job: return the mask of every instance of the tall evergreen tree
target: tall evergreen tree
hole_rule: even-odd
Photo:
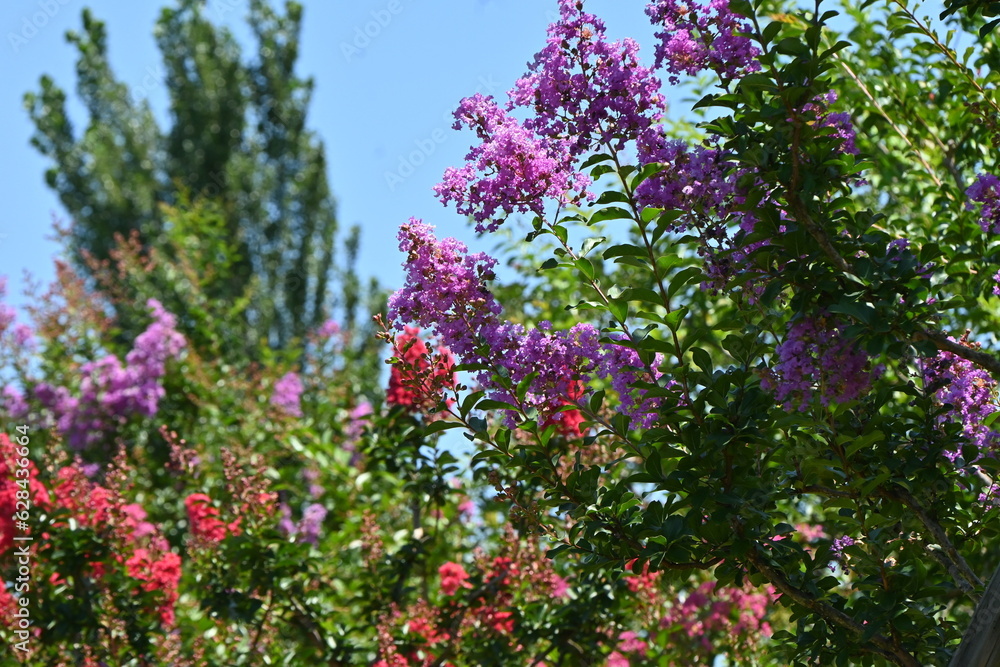
[[[179,0],[176,8],[163,9],[155,33],[163,57],[165,82],[169,95],[170,127],[160,128],[145,100],[136,99],[125,84],[116,79],[108,62],[106,26],[84,9],[82,32],[70,32],[66,37],[78,50],[78,93],[90,117],[85,131],[77,136],[66,111],[66,93],[48,77],[42,77],[40,91],[26,95],[26,106],[36,127],[33,144],[55,163],[45,176],[73,219],[70,242],[74,261],[86,271],[90,260],[109,260],[117,236],[138,232],[142,245],[153,246],[164,233],[164,206],[199,198],[214,198],[223,209],[228,232],[238,251],[228,262],[227,280],[216,283],[216,298],[233,302],[250,296],[241,326],[250,356],[261,341],[280,349],[321,323],[335,301],[343,319],[352,324],[362,298],[351,266],[357,245],[357,230],[348,235],[345,267],[334,267],[337,222],[334,199],[327,182],[324,145],[305,124],[313,83],[296,75],[302,5],[287,1],[284,13],[275,12],[266,0],[251,0],[248,22],[258,46],[252,60],[245,61],[232,32],[207,20],[203,0]],[[344,294],[331,295],[331,281],[339,278]]]

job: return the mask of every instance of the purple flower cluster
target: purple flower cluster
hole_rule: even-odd
[[[782,403],[786,411],[807,411],[815,390],[819,392],[821,404],[825,406],[833,401],[838,403],[856,399],[869,389],[873,380],[884,370],[881,365],[871,368],[871,358],[844,336],[844,326],[826,317],[800,319],[790,324],[785,340],[775,349],[776,365],[762,380],[761,387],[774,392],[776,400]]]
[[[982,205],[979,223],[983,231],[989,233],[1000,233],[1000,178],[991,174],[980,174],[975,182],[965,191],[971,201],[976,202]],[[967,208],[971,210],[973,208],[971,204],[967,204]]]
[[[841,150],[845,153],[855,155],[859,152],[856,146],[856,134],[850,114],[846,112],[829,113],[828,109],[838,98],[836,91],[831,90],[825,94],[818,96],[804,106],[803,113],[815,116],[815,125],[820,128],[833,128],[832,136],[841,140]]]
[[[650,69],[642,66],[638,58],[639,45],[631,38],[607,43],[604,23],[594,15],[582,12],[583,3],[576,0],[559,0],[560,20],[549,25],[547,46],[536,55],[527,75],[518,80],[509,94],[508,110],[521,106],[534,111],[534,116],[525,123],[526,127],[545,137],[569,140],[571,154],[577,157],[602,145],[621,151],[627,141],[636,139],[663,117],[666,108],[660,81]]]
[[[41,405],[52,413],[56,427],[67,439],[68,444],[74,449],[83,450],[105,439],[117,424],[123,423],[134,414],[149,417],[156,414],[159,402],[166,393],[160,382],[165,373],[167,360],[179,357],[186,344],[183,336],[175,328],[177,319],[153,298],[146,303],[153,315],[153,321],[146,330],[137,337],[124,365],[114,354],[83,364],[80,369],[79,395],[73,396],[68,388],[41,383],[33,387],[32,392]]]
[[[527,407],[538,409],[541,421],[562,419],[559,410],[568,403],[578,383],[611,376],[613,386],[621,394],[624,412],[638,424],[647,428],[656,418],[657,400],[647,399],[638,391],[634,399],[631,385],[644,375],[635,352],[614,343],[601,343],[599,331],[589,324],[579,324],[567,331],[552,331],[550,323],[544,322],[532,330],[501,320],[501,308],[485,285],[492,278],[496,260],[482,253],[469,255],[464,244],[450,237],[438,242],[429,226],[413,218],[399,232],[400,248],[407,256],[405,285],[389,298],[389,316],[399,330],[409,323],[433,330],[464,363],[480,363],[488,366],[478,376],[479,383],[491,391],[491,398],[514,403],[513,397],[493,381],[494,372],[506,375],[512,385],[537,372],[525,400]]]
[[[304,388],[298,375],[294,372],[288,372],[275,383],[270,401],[271,404],[279,408],[290,416],[297,417],[301,417],[302,413],[300,401]]]
[[[590,195],[585,189],[590,182],[588,177],[574,170],[568,142],[561,139],[539,138],[498,106],[491,96],[476,95],[462,100],[456,113],[455,129],[461,129],[463,125],[474,129],[482,143],[473,147],[466,156],[467,163],[461,168],[450,167],[444,172],[443,181],[433,188],[444,205],[454,200],[459,213],[475,217],[477,231],[495,231],[507,215],[517,212],[544,216],[546,199],[554,199],[563,204],[579,202]],[[499,210],[504,216],[494,221]]]
[[[685,231],[690,225],[691,216],[706,216],[720,208],[729,201],[735,191],[735,183],[726,174],[727,166],[722,157],[721,151],[700,146],[692,146],[682,140],[668,140],[662,132],[648,133],[638,144],[641,165],[660,163],[666,167],[662,172],[643,181],[636,190],[636,197],[640,206],[682,211],[688,215],[679,219],[674,231]]]
[[[291,508],[285,503],[281,503],[282,518],[277,526],[285,536],[297,538],[299,542],[304,542],[316,545],[321,534],[323,522],[329,511],[322,505],[318,503],[312,503],[306,507],[301,520],[297,523],[292,520]]]
[[[946,351],[940,351],[935,359],[925,360],[923,371],[924,384],[927,390],[933,392],[936,401],[951,408],[937,418],[940,424],[955,421],[961,424],[964,435],[984,453],[996,453],[1000,448],[1000,433],[986,426],[983,420],[997,410],[995,398],[997,383],[985,370],[977,367],[971,362]],[[944,452],[952,462],[961,455],[960,449]],[[960,342],[969,345],[964,337]]]
[[[694,75],[703,70],[712,69],[724,82],[760,70],[756,58],[761,54],[748,37],[737,33],[749,33],[752,27],[746,19],[730,10],[728,0],[712,0],[707,4],[674,0],[658,0],[647,5],[646,12],[654,24],[664,29],[655,35],[660,41],[656,49],[656,67],[664,66],[671,73],[670,82],[676,84],[679,80],[678,74]]]
[[[734,228],[735,223],[746,235],[754,231],[757,220],[752,212],[738,210],[745,200],[745,194],[736,186],[745,171],[732,171],[721,150],[704,146],[692,146],[683,141],[670,139],[658,128],[642,136],[638,143],[639,160],[643,166],[655,163],[664,165],[664,169],[644,180],[635,191],[639,206],[682,212],[667,231],[684,232],[695,228],[701,241],[698,253],[704,260],[704,268],[707,279],[701,286],[714,293],[721,292],[738,272],[747,273],[748,257],[757,249],[767,244],[766,240],[745,244]],[[743,283],[742,289],[752,303],[763,290],[761,282],[754,279]]]
[[[843,551],[846,547],[855,545],[856,541],[851,536],[842,536],[833,540],[830,550],[833,558],[838,561],[844,562]],[[834,563],[830,563],[829,569],[833,572],[836,568]]]

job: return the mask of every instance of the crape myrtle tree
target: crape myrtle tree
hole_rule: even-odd
[[[503,100],[477,95],[461,100],[454,127],[476,134],[465,164],[447,170],[435,193],[487,235],[523,215],[530,223],[519,267],[534,261],[539,277],[505,312],[493,259],[413,218],[398,231],[407,284],[390,298],[386,335],[413,324],[434,332],[471,377],[431,430],[463,429],[480,449],[473,462],[511,505],[511,516],[549,541],[551,558],[573,556],[587,572],[647,572],[681,584],[700,572],[721,586],[766,586],[789,615],[766,648],[776,664],[948,664],[974,664],[969,654],[995,640],[996,591],[972,614],[997,563],[997,353],[991,349],[997,316],[1000,183],[992,156],[998,141],[996,48],[989,23],[959,2],[937,22],[904,0],[845,7],[844,16],[820,3],[806,8],[720,0],[705,3],[659,0],[646,6],[657,40],[645,65],[634,40],[611,41],[581,0],[561,0],[545,46]],[[702,121],[676,129],[665,122],[665,88],[693,79],[702,94],[691,112]]]
[[[332,302],[344,310],[343,324],[352,329],[358,306],[365,298],[351,267],[358,245],[358,229],[350,231],[338,272],[334,254],[338,243],[335,201],[328,186],[324,145],[305,124],[313,83],[295,74],[302,15],[300,4],[289,1],[281,14],[265,0],[250,1],[248,24],[257,43],[253,60],[245,60],[231,31],[210,22],[212,11],[200,0],[180,0],[176,7],[163,9],[154,32],[164,63],[151,68],[143,89],[132,88],[115,78],[108,61],[106,28],[88,9],[83,12],[83,29],[66,37],[78,49],[77,90],[89,117],[82,133],[75,130],[66,109],[66,93],[48,77],[42,78],[39,92],[26,95],[25,104],[37,129],[31,143],[54,163],[45,177],[74,221],[70,228],[71,257],[85,275],[93,275],[95,264],[109,261],[118,235],[128,238],[135,231],[146,248],[160,243],[170,221],[164,208],[200,198],[215,199],[221,207],[226,232],[234,242],[225,279],[214,284],[211,298],[230,303],[249,298],[250,306],[236,323],[227,354],[246,355],[262,338],[275,348],[284,348],[327,319]],[[162,77],[168,93],[170,125],[160,128],[143,94]],[[196,327],[183,309],[174,308],[183,331]],[[123,322],[135,335],[141,328],[141,322]]]

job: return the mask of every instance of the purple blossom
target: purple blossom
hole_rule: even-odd
[[[960,423],[965,437],[983,453],[996,454],[1000,448],[1000,433],[986,426],[983,420],[998,409],[994,400],[997,384],[987,371],[975,366],[972,362],[946,351],[940,351],[935,359],[924,360],[923,376],[926,389],[932,392],[937,403],[951,407],[937,418],[940,425],[953,421]],[[962,454],[960,448],[944,452],[952,462]]]
[[[675,84],[679,82],[678,74],[694,75],[705,69],[712,69],[724,82],[760,70],[756,58],[761,54],[748,37],[738,34],[752,32],[752,27],[746,19],[730,10],[728,0],[712,0],[707,4],[674,0],[658,0],[648,4],[646,10],[654,25],[664,28],[655,35],[660,41],[656,48],[656,67],[664,66],[671,73],[670,82]]]
[[[735,179],[727,175],[728,165],[721,151],[700,146],[691,146],[684,141],[668,139],[661,129],[644,135],[638,143],[639,157],[642,166],[656,162],[665,166],[664,170],[642,182],[636,190],[636,197],[641,207],[651,207],[685,212],[670,231],[683,232],[694,224],[696,219],[717,216],[732,199],[736,192]]]
[[[976,202],[982,204],[979,223],[983,231],[989,233],[1000,233],[1000,178],[991,174],[984,174],[979,175],[974,183],[966,190],[966,194],[972,202]],[[969,202],[965,207],[970,210],[974,207]]]
[[[0,393],[0,404],[8,416],[13,419],[21,419],[27,415],[29,408],[24,396],[20,390],[9,385],[4,387]]]
[[[282,516],[278,524],[279,530],[286,536],[296,538],[300,541],[316,545],[322,531],[322,525],[328,513],[327,509],[319,503],[313,503],[307,506],[303,512],[302,519],[297,523],[292,520],[292,512],[290,506],[283,502],[279,506]]]
[[[327,319],[317,331],[317,335],[321,338],[326,339],[330,338],[338,334],[341,330],[339,324],[335,321],[331,319]]]
[[[474,129],[482,143],[473,147],[466,156],[467,163],[461,168],[448,167],[442,180],[434,189],[443,204],[454,201],[459,214],[474,216],[477,232],[495,231],[507,215],[517,212],[545,216],[545,199],[554,199],[563,204],[576,203],[589,196],[585,189],[590,181],[585,175],[574,171],[567,141],[534,137],[532,132],[497,106],[492,97],[477,94],[472,97],[463,99],[455,113],[455,130],[466,126]],[[500,211],[504,215],[498,220],[492,220]]]
[[[830,548],[831,554],[834,559],[843,563],[844,562],[843,551],[846,547],[855,545],[856,541],[848,535],[834,539]],[[830,567],[830,571],[835,571],[835,565],[831,562]]]
[[[829,113],[828,109],[838,98],[836,91],[831,90],[825,94],[815,97],[811,102],[804,105],[801,112],[815,117],[815,125],[820,128],[828,127],[834,129],[833,136],[841,140],[841,151],[848,154],[857,155],[859,151],[856,146],[856,134],[850,114],[846,112]]]
[[[321,533],[322,528],[322,524],[327,515],[328,511],[323,505],[316,503],[312,503],[306,507],[303,513],[303,517],[299,525],[300,540],[312,544],[316,544]]]
[[[79,394],[74,396],[68,388],[39,383],[32,388],[32,393],[39,403],[50,412],[56,427],[67,439],[68,444],[74,449],[81,450],[103,441],[116,427],[135,415],[150,417],[156,414],[159,402],[166,394],[160,381],[165,373],[167,360],[179,358],[186,344],[182,335],[175,330],[176,319],[153,298],[146,303],[153,316],[153,322],[136,339],[132,349],[126,356],[125,366],[114,354],[81,365],[80,370]]]
[[[636,139],[663,117],[665,110],[664,98],[660,91],[661,83],[638,59],[639,46],[634,40],[628,39],[607,43],[604,23],[595,16],[582,11],[582,4],[576,0],[559,0],[560,20],[549,25],[547,46],[536,55],[527,75],[517,81],[509,96],[508,110],[519,106],[532,110],[534,116],[525,123],[526,127],[545,137],[570,140],[570,154],[577,156],[604,146],[620,151],[627,141]]]
[[[844,336],[844,326],[826,317],[800,319],[790,323],[785,340],[775,348],[775,366],[762,380],[761,387],[774,392],[776,400],[782,403],[786,411],[807,411],[815,391],[819,392],[821,405],[827,406],[832,401],[839,403],[856,399],[869,389],[874,378],[880,375],[883,370],[881,365],[872,368],[870,357]]]
[[[298,375],[294,372],[290,371],[283,376],[274,384],[274,389],[270,401],[271,404],[279,408],[290,416],[297,417],[302,417],[302,413],[300,401],[304,388]]]
[[[540,419],[561,419],[559,411],[570,400],[578,385],[600,377],[611,377],[613,386],[622,393],[623,411],[643,426],[650,424],[655,417],[658,401],[632,397],[631,385],[643,372],[636,369],[634,353],[614,343],[601,343],[599,331],[589,324],[579,324],[566,331],[553,331],[546,321],[531,331],[500,319],[502,309],[486,286],[486,281],[493,279],[496,260],[482,253],[468,255],[465,245],[450,237],[438,242],[429,226],[417,220],[412,220],[399,231],[400,249],[407,255],[405,285],[389,298],[389,316],[399,330],[411,322],[432,331],[464,362],[484,364],[487,368],[478,375],[478,382],[489,390],[491,399],[517,403],[512,395],[493,379],[495,372],[505,376],[511,386],[536,373],[525,397],[525,407],[538,410]]]

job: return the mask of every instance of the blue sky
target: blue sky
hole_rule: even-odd
[[[461,97],[480,91],[502,97],[545,43],[545,27],[555,17],[556,0],[445,0],[434,3],[415,0],[306,0],[298,73],[316,80],[308,123],[326,143],[331,186],[337,198],[342,226],[358,223],[363,227],[360,271],[393,288],[402,281],[401,258],[395,248],[395,229],[413,215],[437,226],[440,234],[465,239],[473,249],[491,249],[490,239],[477,240],[463,218],[438,203],[431,190],[447,166],[461,164],[473,135],[452,131],[450,114]],[[20,305],[23,271],[46,283],[53,277],[52,258],[60,250],[49,238],[53,216],[65,220],[66,214],[55,195],[44,185],[43,174],[50,164],[28,144],[33,128],[21,103],[24,93],[38,88],[38,79],[46,73],[71,95],[70,112],[79,133],[87,120],[75,96],[75,51],[63,38],[67,30],[81,28],[81,10],[86,6],[107,23],[110,61],[117,77],[150,102],[163,128],[168,122],[160,56],[151,33],[163,2],[122,0],[5,0],[0,6],[0,138],[5,151],[0,197],[9,204],[0,221],[0,274],[9,276],[9,302]],[[649,59],[653,33],[643,12],[644,2],[588,0],[587,9],[605,18],[611,38],[636,36]],[[244,23],[249,0],[207,0],[207,16],[231,27],[245,48],[254,47]]]

